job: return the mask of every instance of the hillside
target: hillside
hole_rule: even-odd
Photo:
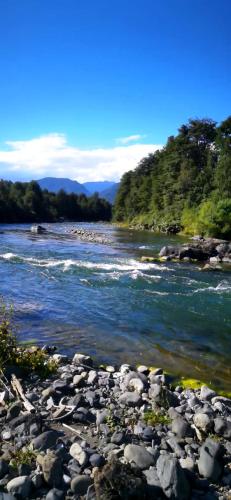
[[[83,185],[88,192],[89,193],[93,194],[96,192],[101,193],[101,192],[111,188],[115,183],[112,181],[93,181],[91,182],[87,182],[83,183]]]
[[[72,193],[79,194],[84,194],[88,197],[89,193],[85,186],[81,184],[76,181],[66,178],[47,177],[42,179],[35,181],[40,185],[41,189],[46,189],[50,192],[52,192],[56,193],[62,189],[68,194]]]
[[[112,183],[114,184],[110,187],[100,192],[100,196],[108,201],[112,204],[114,204],[115,200],[119,187],[120,183],[119,182],[117,183]]]
[[[128,222],[137,226],[159,231],[176,232],[182,230],[186,233],[231,238],[231,117],[229,117],[218,126],[212,119],[190,119],[188,123],[180,127],[178,135],[169,137],[167,143],[163,149],[152,154],[142,160],[134,171],[126,172],[122,178],[116,198],[114,210],[114,220]]]

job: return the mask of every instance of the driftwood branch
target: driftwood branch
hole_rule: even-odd
[[[79,431],[76,429],[64,423],[61,425],[66,428],[72,432],[78,435],[83,439],[85,440],[86,437]]]
[[[35,410],[34,406],[29,402],[25,395],[22,387],[20,382],[14,374],[12,374],[11,384],[14,391],[21,399],[26,410],[30,412],[34,412]]]

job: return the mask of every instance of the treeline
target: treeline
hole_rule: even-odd
[[[175,232],[182,230],[187,233],[229,238],[231,237],[231,117],[229,117],[218,126],[212,119],[190,119],[188,123],[180,127],[178,135],[169,137],[166,145],[163,149],[152,154],[142,160],[134,171],[130,171],[123,175],[114,206],[114,220],[128,222],[155,230]]]
[[[21,222],[39,222],[46,221],[51,222],[63,219],[78,221],[96,221],[100,220],[107,221],[111,219],[111,205],[104,199],[99,198],[97,194],[87,197],[83,194],[78,195],[74,194],[67,194],[62,189],[56,194],[41,189],[39,185],[34,181],[26,183],[0,180],[0,222],[4,223]]]

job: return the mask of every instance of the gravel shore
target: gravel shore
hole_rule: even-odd
[[[119,367],[95,367],[92,359],[88,356],[77,353],[72,360],[60,354],[51,355],[57,364],[57,372],[47,379],[42,379],[37,375],[33,374],[24,378],[16,373],[23,392],[16,397],[5,381],[6,387],[2,386],[0,397],[1,451],[0,462],[0,499],[9,500],[27,498],[52,500],[65,499],[107,500],[116,499],[159,499],[166,498],[184,500],[191,499],[222,500],[231,498],[231,400],[218,395],[208,387],[204,386],[196,390],[170,386],[162,368],[150,369],[144,365],[136,368],[126,364]]]

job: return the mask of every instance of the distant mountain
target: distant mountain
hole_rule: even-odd
[[[101,193],[101,192],[106,190],[114,185],[115,183],[111,181],[101,181],[97,182],[87,182],[83,183],[83,185],[87,190],[88,192],[92,194],[96,192]]]
[[[119,188],[120,183],[118,182],[119,183],[115,183],[110,187],[100,192],[100,197],[103,198],[104,198],[112,204],[114,203],[117,192]]]
[[[72,180],[65,178],[64,178],[47,177],[36,181],[40,186],[42,189],[46,189],[51,192],[57,193],[58,191],[62,189],[67,193],[72,193],[79,194],[84,193],[87,197],[90,194],[84,185]]]

